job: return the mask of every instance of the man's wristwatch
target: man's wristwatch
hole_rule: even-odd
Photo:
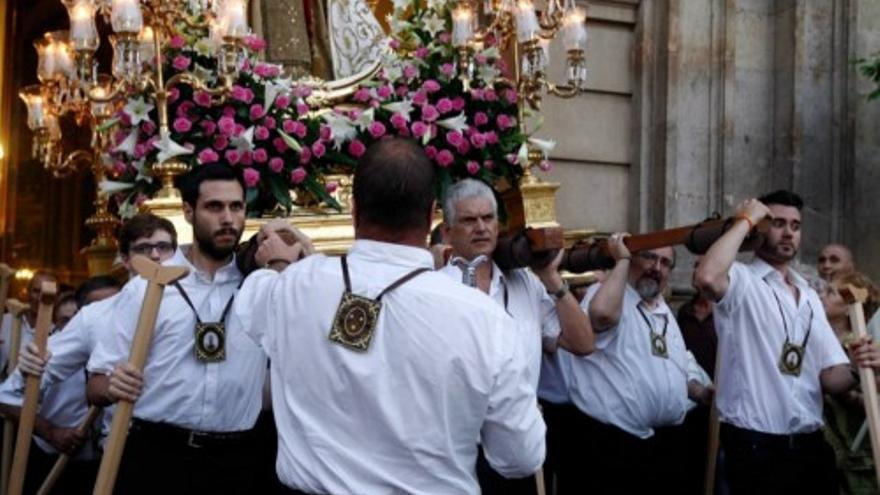
[[[553,298],[556,303],[563,298],[569,291],[570,287],[567,281],[563,280],[563,284],[557,291],[553,292],[547,291],[549,295]]]

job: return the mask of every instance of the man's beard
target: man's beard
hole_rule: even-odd
[[[200,251],[216,261],[222,261],[228,258],[234,251],[243,232],[232,227],[225,227],[210,233],[205,232],[199,228],[193,228],[194,240],[198,246]],[[227,234],[233,235],[236,241],[227,246],[219,246],[215,240],[215,236]]]
[[[643,301],[650,301],[656,298],[660,294],[661,290],[660,282],[655,277],[648,275],[644,275],[636,281],[635,289]]]
[[[793,260],[797,255],[798,249],[794,247],[791,254],[783,253],[778,243],[771,245],[766,243],[759,248],[757,253],[762,259],[777,263],[787,263]]]

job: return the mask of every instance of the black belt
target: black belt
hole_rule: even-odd
[[[277,495],[321,495],[319,494],[313,494],[309,492],[305,492],[300,490],[281,485],[276,490]]]
[[[166,442],[170,444],[177,444],[191,448],[202,448],[235,447],[253,439],[252,430],[225,432],[209,432],[192,430],[165,423],[154,422],[133,418],[131,422],[130,431],[149,435],[152,441]]]
[[[812,448],[824,444],[824,437],[821,430],[808,433],[782,434],[771,434],[737,427],[727,423],[721,423],[722,442],[728,442],[751,445],[756,447],[777,450],[799,450]]]

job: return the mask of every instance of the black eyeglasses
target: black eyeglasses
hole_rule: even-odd
[[[670,258],[660,256],[655,253],[648,251],[643,251],[636,253],[636,255],[652,264],[654,264],[659,260],[661,266],[665,268],[669,269],[673,268],[674,264],[674,260]]]
[[[131,245],[129,250],[131,254],[149,256],[154,249],[160,254],[167,254],[173,252],[175,248],[174,244],[170,242],[161,241],[156,243],[142,243]]]

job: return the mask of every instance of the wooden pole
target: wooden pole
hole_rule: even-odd
[[[4,263],[0,263],[0,316],[5,312],[4,305],[7,299],[10,281],[16,270],[14,270]]]
[[[47,477],[37,492],[37,495],[48,495],[61,475],[71,457],[69,453],[61,453],[52,468]],[[77,434],[82,435],[87,434],[91,426],[99,416],[102,409],[96,406],[91,406],[88,411],[84,419],[77,427]]]
[[[6,303],[6,308],[8,308],[12,317],[10,336],[10,347],[9,360],[7,364],[7,376],[11,375],[17,365],[18,354],[20,346],[22,319],[25,312],[29,309],[29,305],[20,302],[14,299],[9,299]],[[7,495],[8,484],[13,452],[13,441],[15,437],[15,423],[12,419],[6,418],[4,422],[2,450],[2,457],[0,461],[0,495]]]
[[[875,472],[879,484],[880,482],[880,438],[878,434],[880,430],[880,407],[878,403],[878,396],[874,370],[870,368],[859,367],[859,373],[861,388],[869,429]],[[864,313],[862,304],[867,300],[868,293],[867,289],[854,287],[852,284],[840,289],[841,295],[849,305],[848,311],[852,330],[857,338],[867,335]]]
[[[13,459],[8,488],[8,495],[21,495],[26,471],[29,451],[38,404],[41,377],[31,376],[25,376],[25,393],[20,415]],[[45,355],[49,329],[52,319],[53,305],[57,290],[56,284],[52,282],[43,282],[41,286],[40,302],[38,309],[34,340],[40,355]]]
[[[710,412],[708,431],[707,448],[707,460],[704,480],[704,493],[707,495],[713,495],[715,486],[715,477],[717,469],[717,460],[720,442],[720,421],[717,406],[718,378],[721,365],[721,354],[717,348],[716,353],[714,377],[716,392],[713,396]]]
[[[188,275],[188,270],[184,267],[170,266],[165,268],[143,256],[134,256],[132,260],[132,266],[139,275],[148,281],[130,353],[129,363],[140,371],[144,368],[165,286]],[[98,473],[93,495],[110,495],[114,487],[133,411],[133,403],[121,399],[115,406],[110,431]]]

